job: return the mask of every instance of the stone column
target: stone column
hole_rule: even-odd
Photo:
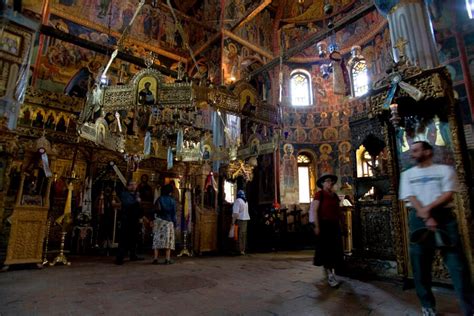
[[[388,19],[394,59],[398,61],[400,57],[400,53],[404,54],[412,63],[417,65],[424,69],[436,67],[439,63],[433,29],[429,16],[428,7],[424,0],[374,0],[379,12]],[[396,45],[403,49],[403,42],[407,42],[404,53],[395,48]]]

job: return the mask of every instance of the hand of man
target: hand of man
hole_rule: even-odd
[[[431,217],[429,218],[425,221],[425,223],[426,227],[430,229],[431,230],[435,230],[437,226],[437,223],[435,219]]]
[[[424,219],[429,219],[431,215],[431,208],[429,207],[423,207],[419,209],[417,209],[417,217]]]
[[[319,236],[320,232],[320,231],[319,227],[314,227],[314,232],[316,236]]]

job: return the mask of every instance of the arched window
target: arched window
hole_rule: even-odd
[[[315,189],[314,176],[314,170],[312,157],[306,153],[300,153],[297,158],[298,168],[298,173],[299,195],[299,203],[311,203],[311,196]]]
[[[313,103],[312,96],[311,83],[311,79],[310,75],[307,71],[300,69],[293,71],[290,76],[290,84],[291,104],[294,106],[308,106]]]
[[[351,68],[351,77],[353,96],[355,97],[359,97],[367,93],[369,88],[369,79],[367,66],[366,61],[363,59],[356,62]]]

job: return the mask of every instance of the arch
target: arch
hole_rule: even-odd
[[[296,69],[291,72],[290,77],[290,93],[291,105],[296,106],[309,106],[313,104],[312,85],[311,80],[311,76],[309,72],[303,69]]]

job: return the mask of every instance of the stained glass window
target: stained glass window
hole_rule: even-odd
[[[307,106],[312,104],[312,98],[311,85],[309,73],[305,71],[301,70],[297,70],[293,72],[290,78],[291,103],[294,106]]]
[[[310,162],[310,158],[307,156],[303,154],[299,154],[297,160],[298,164],[309,164]]]
[[[361,60],[354,64],[354,65],[351,69],[352,83],[353,87],[354,97],[358,97],[363,95],[367,93],[369,88],[369,79],[368,74],[367,65],[365,60]]]

